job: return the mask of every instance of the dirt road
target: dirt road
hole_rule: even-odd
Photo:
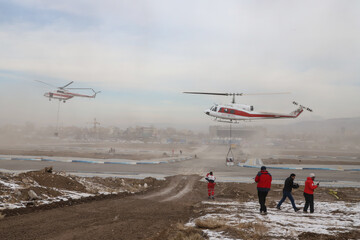
[[[119,197],[86,203],[43,211],[35,211],[31,213],[17,216],[6,217],[0,221],[0,239],[86,239],[163,239],[168,233],[168,229],[180,222],[186,222],[193,215],[192,206],[204,198],[204,183],[199,182],[199,176],[176,176],[170,178],[159,186],[144,194]]]
[[[206,184],[198,175],[178,175],[168,178],[164,181],[155,181],[147,191],[134,194],[126,192],[115,195],[104,195],[67,202],[57,202],[49,206],[30,207],[18,210],[3,211],[7,216],[0,215],[0,240],[27,239],[149,239],[153,240],[172,239],[183,239],[189,236],[194,237],[188,239],[206,239],[210,236],[222,234],[219,239],[227,235],[231,239],[276,239],[280,236],[285,239],[298,239],[295,234],[299,234],[299,239],[348,239],[339,237],[332,238],[335,234],[347,234],[351,239],[359,234],[359,224],[356,220],[360,213],[358,203],[360,199],[359,189],[353,188],[330,189],[321,187],[316,190],[316,211],[315,216],[309,216],[292,210],[290,203],[284,202],[281,212],[274,208],[282,195],[282,185],[272,185],[272,189],[269,193],[267,203],[270,212],[269,216],[264,217],[258,214],[259,205],[257,199],[256,184],[234,183],[217,183],[215,191],[216,200],[208,200]],[[325,230],[331,216],[333,225],[330,229],[334,234],[317,235],[312,238],[308,238],[309,230],[295,228],[306,223],[313,227],[313,217],[323,223]],[[295,231],[289,236],[287,232],[275,231],[281,226],[288,226],[288,218],[297,218],[301,224],[291,224]],[[293,190],[293,195],[299,207],[303,205],[303,188]],[[194,227],[184,227],[189,221],[194,223]],[[213,226],[212,218],[215,219],[216,226]]]

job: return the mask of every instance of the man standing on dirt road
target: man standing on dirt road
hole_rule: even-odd
[[[266,200],[266,197],[269,191],[270,191],[272,178],[271,174],[267,171],[265,166],[262,166],[260,171],[255,178],[255,182],[257,183],[258,196],[260,205],[260,214],[266,215],[267,213],[267,209],[265,204]]]
[[[306,181],[305,182],[304,195],[305,199],[305,203],[303,211],[305,213],[307,213],[308,208],[310,205],[310,213],[313,213],[314,211],[314,195],[313,197],[314,189],[316,189],[319,185],[319,183],[318,182],[315,186],[314,183],[315,175],[314,173],[310,173],[310,174]]]
[[[214,201],[214,188],[216,184],[215,181],[216,178],[215,177],[213,174],[213,172],[211,172],[207,174],[205,179],[208,181],[208,196],[209,200],[211,197]]]
[[[282,199],[278,203],[276,208],[279,210],[281,205],[285,200],[288,197],[291,202],[293,209],[294,207],[295,212],[299,211],[301,209],[296,207],[294,199],[291,193],[293,188],[295,189],[300,187],[299,186],[298,184],[294,184],[294,180],[296,175],[293,172],[285,181],[283,191],[283,195]]]

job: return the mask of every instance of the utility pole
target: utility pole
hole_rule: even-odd
[[[86,124],[91,124],[93,125],[92,130],[91,129],[89,134],[94,138],[99,138],[99,134],[97,129],[97,125],[100,125],[100,122],[97,121],[95,117],[93,121],[94,122],[89,122]]]
[[[99,121],[98,123],[95,117],[94,119],[93,126],[94,132],[96,132],[97,125],[100,125]]]

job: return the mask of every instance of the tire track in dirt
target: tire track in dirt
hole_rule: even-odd
[[[158,192],[153,193],[143,196],[139,197],[140,199],[144,199],[155,198],[160,196],[169,194],[169,193],[175,189],[177,185],[175,181],[172,180],[167,187]]]
[[[191,191],[192,190],[195,183],[196,179],[192,178],[193,179],[189,179],[184,188],[176,194],[167,198],[161,201],[164,202],[169,201],[173,201],[181,198]]]
[[[150,190],[142,196],[129,194],[119,197],[114,196],[108,198],[85,202],[68,206],[60,206],[45,210],[28,212],[28,214],[16,215],[0,219],[0,239],[3,240],[36,240],[44,240],[51,239],[55,240],[80,239],[107,239],[111,240],[144,239],[160,240],[164,239],[168,239],[177,223],[189,221],[194,213],[192,207],[195,204],[199,203],[203,198],[201,197],[204,187],[202,183],[198,181],[200,177],[196,175],[179,175],[166,178],[165,182],[161,183]]]
[[[174,201],[181,199],[193,190],[194,186],[197,181],[199,181],[200,177],[196,175],[182,175],[178,176],[172,177],[170,182],[168,186],[159,192],[151,193],[147,195],[139,197],[139,198],[144,199],[149,199],[156,200],[161,202]]]

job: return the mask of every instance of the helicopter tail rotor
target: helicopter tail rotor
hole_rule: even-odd
[[[95,98],[98,93],[101,93],[101,91],[95,92],[94,90],[94,94],[93,97]]]
[[[293,100],[293,104],[297,106],[298,104],[301,109],[304,109],[310,112],[313,112],[313,110],[309,108],[302,105],[299,105],[299,103],[298,103],[294,101]]]

